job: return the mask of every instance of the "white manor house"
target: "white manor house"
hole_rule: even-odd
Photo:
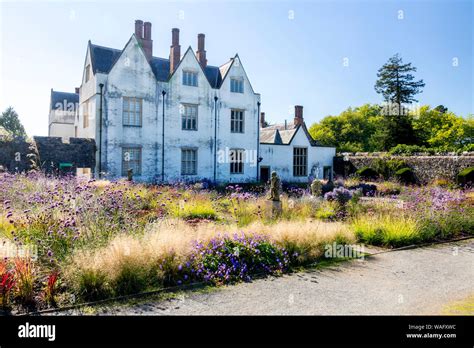
[[[303,119],[303,106],[295,106],[294,123],[268,126],[261,108],[261,96],[254,91],[238,54],[220,66],[207,65],[204,34],[198,34],[198,48],[195,53],[190,46],[182,55],[179,39],[179,29],[173,28],[169,58],[162,58],[153,56],[152,23],[135,20],[135,31],[122,50],[88,43],[81,85],[75,94],[52,91],[49,124],[49,136],[93,138],[97,145],[96,168],[84,169],[111,179],[125,176],[132,168],[134,180],[153,182],[193,181],[232,182],[237,183],[267,181],[271,171],[275,170],[282,180],[290,182],[307,182],[310,177],[331,178],[335,148],[319,146],[310,136]],[[75,104],[66,114],[58,112],[62,105]]]

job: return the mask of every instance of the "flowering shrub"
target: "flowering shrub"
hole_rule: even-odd
[[[352,225],[359,240],[375,245],[396,246],[401,246],[436,240],[443,240],[466,234],[474,234],[474,207],[467,198],[466,192],[459,190],[449,190],[438,187],[421,187],[405,191],[400,197],[403,203],[400,207],[394,207],[359,216],[352,221]]]
[[[377,191],[377,185],[364,183],[359,183],[359,184],[351,186],[346,186],[347,189],[351,191],[354,191],[359,190],[363,196],[375,196],[375,195]]]
[[[289,260],[287,252],[283,249],[277,246],[265,237],[256,235],[250,236],[236,234],[231,237],[227,236],[215,238],[204,244],[196,242],[194,255],[192,257],[192,263],[194,268],[192,271],[197,278],[217,284],[242,280],[246,281],[250,281],[252,275],[259,274],[269,274],[280,273],[289,267]]]
[[[338,203],[339,205],[343,206],[348,202],[350,201],[353,196],[353,191],[347,189],[343,187],[339,187],[332,190],[334,191],[329,192],[324,195],[324,198],[329,201],[334,201]]]

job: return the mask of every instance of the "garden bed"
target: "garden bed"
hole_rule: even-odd
[[[311,197],[306,189],[289,188],[281,195],[283,211],[277,218],[265,213],[266,194],[256,190],[248,191],[236,184],[218,191],[205,188],[201,185],[180,185],[159,186],[136,184],[124,181],[89,181],[73,178],[54,178],[35,173],[26,175],[0,174],[0,236],[9,251],[29,249],[35,252],[36,259],[11,256],[0,263],[1,293],[2,306],[7,309],[32,310],[97,300],[200,282],[217,285],[251,280],[256,275],[278,275],[324,259],[326,247],[335,243],[341,245],[363,243],[386,247],[394,247],[454,238],[474,233],[472,190],[450,190],[437,187],[400,187],[400,195],[361,197],[362,191],[344,188],[353,186],[353,182],[341,183],[324,197]],[[393,190],[395,184],[383,183],[376,185]]]

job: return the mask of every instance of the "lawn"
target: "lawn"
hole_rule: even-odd
[[[394,182],[379,182],[354,189],[354,181],[336,182],[335,188],[323,197],[312,197],[308,190],[286,185],[282,197],[283,213],[275,218],[266,212],[266,191],[264,187],[231,185],[226,187],[209,188],[202,184],[148,185],[123,181],[102,181],[47,177],[39,173],[23,174],[0,174],[0,237],[3,251],[9,256],[0,263],[0,304],[5,309],[38,309],[90,301],[199,282],[216,285],[252,280],[255,276],[278,275],[324,260],[326,247],[334,243],[342,245],[361,243],[390,247],[396,247],[469,235],[474,233],[473,191],[469,189],[447,189],[432,185],[424,187],[402,186]],[[18,252],[31,252],[32,258],[14,256]],[[380,189],[371,191],[363,188],[376,187]]]

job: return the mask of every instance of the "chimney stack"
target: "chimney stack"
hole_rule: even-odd
[[[261,112],[260,115],[260,128],[265,128],[266,125],[265,120],[265,112]]]
[[[144,39],[149,40],[151,40],[151,22],[145,22],[144,25]]]
[[[205,47],[205,36],[203,33],[199,33],[201,34],[198,34],[198,49],[196,52],[197,58],[203,69],[206,68],[207,64],[206,54]]]
[[[151,26],[152,26],[151,22],[145,22],[145,23],[141,20],[135,20],[135,34],[139,43],[140,43],[144,51],[146,57],[149,62],[152,58],[153,54],[153,42],[151,38]]]
[[[136,20],[135,23],[135,34],[138,40],[143,38],[143,21],[141,20]]]
[[[172,31],[172,44],[170,48],[170,74],[172,74],[178,65],[180,61],[180,48],[181,48],[179,44],[179,29],[177,28],[173,28]]]
[[[295,110],[294,125],[297,126],[301,125],[304,123],[303,116],[303,106],[299,105],[295,105]]]

